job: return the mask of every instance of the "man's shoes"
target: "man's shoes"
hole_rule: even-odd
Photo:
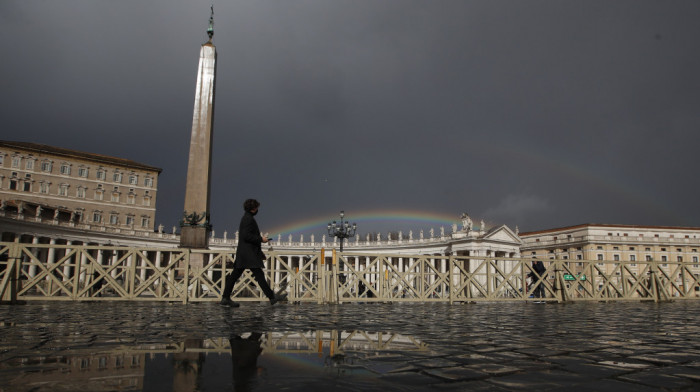
[[[239,307],[240,305],[229,298],[227,297],[224,298],[223,297],[219,303],[221,306],[232,307]]]
[[[270,305],[275,305],[277,302],[286,300],[287,299],[287,295],[285,294],[275,294],[274,297],[269,300],[270,301]]]

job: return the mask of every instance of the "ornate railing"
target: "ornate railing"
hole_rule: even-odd
[[[326,251],[310,252],[270,251],[266,253],[266,276],[275,290],[286,292],[290,302],[340,303],[349,302],[436,302],[531,301],[534,286],[543,285],[546,300],[567,301],[649,300],[694,299],[700,296],[700,277],[691,263],[684,262],[571,260],[546,260],[547,271],[541,276],[534,273],[530,259],[475,256],[448,256],[362,253]],[[3,241],[0,245],[0,292],[3,301],[60,300],[129,300],[194,302],[219,300],[224,287],[224,278],[233,268],[234,254],[229,251],[72,245],[29,244]],[[236,301],[262,301],[267,300],[250,274],[246,272],[234,288],[233,296]],[[201,267],[194,267],[193,260],[199,260]]]

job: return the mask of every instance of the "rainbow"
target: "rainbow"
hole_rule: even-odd
[[[606,192],[626,200],[640,210],[652,211],[660,216],[666,216],[680,222],[687,220],[682,212],[675,206],[661,204],[648,189],[641,189],[631,183],[623,176],[613,176],[614,170],[603,173],[595,172],[574,162],[570,157],[561,157],[527,151],[521,147],[517,148],[513,146],[503,145],[494,146],[489,143],[479,142],[472,143],[485,151],[492,151],[500,155],[506,154],[514,161],[522,160],[541,166],[554,169],[565,175],[573,177],[592,185],[597,192]],[[385,224],[396,222],[395,230],[406,230],[406,226],[410,224],[420,224],[423,228],[444,226],[449,227],[455,222],[461,226],[459,214],[465,211],[455,211],[455,215],[417,210],[371,210],[353,211],[347,210],[346,217],[351,222],[357,222],[363,232],[368,231],[375,231],[371,225],[379,223]],[[269,232],[271,236],[294,234],[308,232],[325,233],[327,223],[334,220],[339,221],[337,212],[327,213],[275,227]],[[476,218],[472,216],[476,226],[479,217],[477,212]],[[365,227],[360,226],[361,222]]]
[[[350,223],[357,223],[361,227],[363,223],[368,227],[378,223],[397,222],[396,230],[403,229],[398,225],[403,224],[440,225],[449,226],[460,221],[459,214],[451,215],[439,213],[422,211],[400,210],[367,210],[359,212],[351,211],[346,211],[345,216]],[[332,221],[339,221],[338,213],[334,212],[301,220],[273,228],[269,233],[274,236],[278,234],[283,235],[294,234],[313,231],[325,233],[327,224]]]

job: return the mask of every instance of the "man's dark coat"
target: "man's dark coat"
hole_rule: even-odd
[[[265,256],[261,249],[262,239],[258,226],[251,212],[246,211],[240,222],[239,229],[239,240],[236,252],[236,257],[234,267],[243,269],[248,268],[264,268],[263,261]]]

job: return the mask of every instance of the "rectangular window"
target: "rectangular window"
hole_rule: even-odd
[[[49,161],[43,161],[41,164],[41,170],[44,172],[49,172],[49,174],[52,170],[52,163]]]
[[[88,177],[88,169],[84,167],[80,167],[78,170],[78,174],[80,177],[84,177],[84,178]]]
[[[65,175],[70,175],[71,171],[71,169],[70,165],[66,164],[62,164],[60,170],[60,174]]]
[[[153,179],[149,177],[147,178],[145,178],[144,183],[145,186],[148,187],[152,187],[153,185]]]
[[[44,182],[41,182],[40,185],[40,193],[44,194],[48,194],[49,192],[49,184]]]
[[[12,190],[18,190],[18,184],[17,180],[11,179],[9,189]]]
[[[94,212],[93,215],[93,222],[97,223],[101,222],[101,213],[99,212]]]
[[[13,156],[15,157],[12,157],[11,166],[13,168],[20,168],[21,162],[21,157],[17,156]]]
[[[636,255],[630,255],[630,261],[634,261],[632,262],[636,261]]]
[[[100,169],[101,170],[98,170],[96,174],[96,178],[99,180],[105,180],[106,178],[106,172],[104,170]]]
[[[110,224],[114,225],[118,224],[118,215],[116,214],[111,214],[110,217]]]
[[[34,170],[34,159],[27,159],[26,163],[25,164],[26,170]]]
[[[68,192],[68,185],[66,184],[61,184],[59,187],[59,196],[67,196]]]
[[[652,259],[651,255],[646,255],[645,258],[646,261],[652,261]]]
[[[85,198],[85,188],[81,187],[79,187],[77,188],[76,197],[81,198]]]
[[[681,256],[677,256],[677,261],[679,262],[683,262],[683,257]]]
[[[597,254],[597,260],[603,260],[603,254]]]
[[[665,256],[661,256],[661,261],[668,261],[667,256],[663,255]]]
[[[126,219],[126,225],[133,225],[134,221],[134,218],[131,216],[127,216]]]
[[[111,201],[114,202],[119,202],[119,193],[112,193],[111,197]]]
[[[147,217],[142,217],[141,224],[141,226],[145,228],[149,226],[149,218]]]
[[[96,200],[103,200],[103,196],[104,192],[101,190],[99,189],[95,191],[94,198]]]
[[[27,180],[26,179],[23,183],[23,191],[27,192],[31,192],[31,182],[30,182]]]
[[[127,203],[130,204],[135,204],[135,195],[133,194],[129,194],[127,197]]]
[[[129,178],[129,184],[132,185],[137,185],[138,181],[138,177],[135,175],[130,175]]]
[[[113,181],[119,183],[121,183],[122,179],[122,174],[117,172],[116,171],[113,175]]]
[[[620,261],[620,255],[616,254],[613,257],[614,261]]]

